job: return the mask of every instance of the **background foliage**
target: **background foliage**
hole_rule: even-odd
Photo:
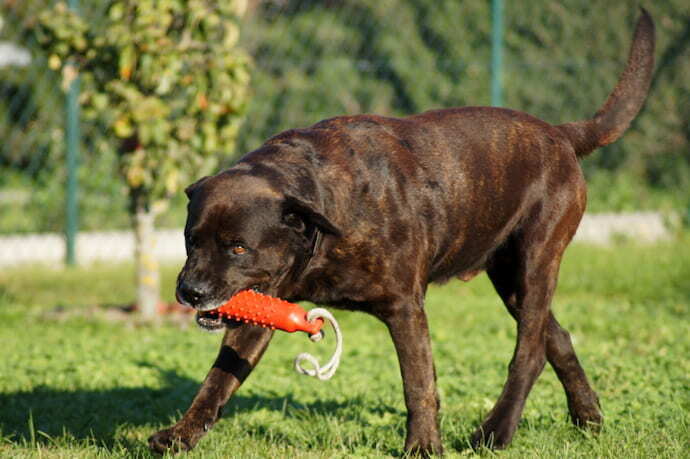
[[[80,72],[82,80],[81,100],[85,118],[101,123],[108,134],[118,139],[114,145],[120,157],[119,167],[133,196],[147,206],[150,201],[169,197],[200,175],[212,171],[220,152],[232,153],[248,97],[247,88],[249,80],[248,57],[236,46],[239,36],[238,19],[245,11],[238,1],[112,0],[105,3],[105,20],[95,26],[61,2],[39,14],[39,26],[33,29],[49,55],[48,64],[54,70],[62,70],[64,87]]]
[[[256,99],[252,104],[241,140],[242,150],[251,150],[268,136],[292,126],[305,126],[335,114],[368,112],[400,116],[438,107],[490,104],[490,2],[479,1],[427,0],[349,0],[345,2],[293,1],[262,2],[245,34],[250,53],[256,58]],[[531,2],[505,2],[504,105],[522,110],[555,124],[590,117],[610,93],[626,60],[639,1],[538,0]],[[684,0],[671,0],[647,5],[657,25],[657,71],[646,107],[631,129],[620,141],[597,152],[582,163],[590,181],[590,210],[626,210],[664,206],[687,206],[690,199],[690,81],[686,76],[690,70],[690,5]]]
[[[230,165],[235,155],[258,147],[265,139],[283,129],[309,125],[321,119],[347,113],[373,112],[386,115],[406,115],[435,107],[489,104],[490,2],[443,0],[325,0],[255,0],[249,2],[240,39],[254,61],[251,98],[247,119],[239,133],[239,147],[235,152],[219,148],[220,167]],[[538,0],[505,3],[505,106],[527,111],[554,124],[585,118],[599,107],[614,84],[626,58],[637,10],[637,1]],[[646,107],[624,139],[595,153],[583,162],[590,186],[590,210],[688,209],[690,199],[690,9],[685,0],[670,0],[647,4],[657,24],[657,71]],[[5,23],[0,35],[32,50],[35,60],[30,68],[0,68],[0,128],[8,140],[0,148],[0,188],[27,193],[23,201],[0,200],[0,232],[54,230],[61,228],[62,107],[58,81],[47,73],[47,64],[25,30],[49,2],[37,0],[0,1],[0,13]],[[116,156],[102,141],[113,133],[86,127],[81,210],[84,228],[122,227],[127,225],[125,189],[113,173]],[[83,17],[94,28],[105,18],[97,2],[82,2]],[[182,224],[184,198],[178,199],[160,223],[165,226]]]

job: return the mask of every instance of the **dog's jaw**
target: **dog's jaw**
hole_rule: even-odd
[[[197,312],[195,319],[198,326],[203,330],[212,333],[218,333],[229,328],[235,328],[241,325],[243,323],[213,313],[203,312]]]

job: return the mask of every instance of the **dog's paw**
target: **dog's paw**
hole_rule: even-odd
[[[405,445],[405,453],[410,457],[430,458],[430,457],[443,455],[443,447],[439,439],[430,441],[424,441],[408,438]]]
[[[590,431],[595,433],[600,431],[604,420],[600,410],[593,410],[588,412],[581,411],[576,414],[571,413],[571,419],[574,425],[582,429],[586,429]]]
[[[425,458],[439,457],[443,456],[443,450],[442,446],[438,445],[434,446],[430,445],[417,445],[409,449],[405,448],[405,456],[413,458]]]
[[[568,400],[568,406],[572,422],[579,428],[587,429],[593,432],[599,431],[604,421],[598,397],[593,392],[585,396],[581,396],[576,400]]]
[[[515,431],[515,426],[511,426],[508,422],[504,421],[492,422],[492,420],[488,420],[479,428],[474,432],[470,439],[470,443],[473,449],[477,450],[483,447],[494,450],[503,449],[509,445]]]
[[[167,452],[177,453],[192,450],[196,442],[194,442],[184,436],[179,430],[173,427],[160,431],[150,436],[148,440],[149,448],[156,453],[163,454]]]

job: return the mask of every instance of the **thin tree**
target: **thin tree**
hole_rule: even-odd
[[[61,71],[66,84],[79,73],[83,89],[81,100],[85,115],[105,125],[117,143],[120,171],[128,189],[131,214],[136,237],[137,303],[142,315],[149,319],[154,317],[159,303],[159,268],[154,253],[154,227],[156,216],[164,209],[169,198],[183,186],[214,167],[220,153],[227,154],[232,152],[248,98],[249,74],[249,58],[237,45],[239,34],[238,22],[246,9],[246,0],[111,0],[105,3],[105,16],[91,23],[61,2],[41,13],[35,31],[39,40],[48,51],[50,68]]]

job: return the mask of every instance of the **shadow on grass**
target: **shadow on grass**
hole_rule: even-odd
[[[0,393],[0,432],[13,442],[25,444],[41,443],[50,444],[50,438],[63,437],[92,441],[105,449],[123,448],[131,452],[143,452],[147,450],[146,444],[135,442],[117,433],[123,429],[150,426],[152,433],[177,421],[189,405],[201,382],[181,376],[176,371],[159,369],[164,383],[163,387],[157,389],[144,387],[107,389],[103,390],[62,390],[40,386],[31,392]],[[357,405],[359,412],[367,405],[364,400],[353,399],[343,402],[331,400],[319,400],[305,405],[288,396],[249,396],[235,395],[228,404],[223,417],[228,418],[236,414],[260,408],[283,412],[286,417],[300,416],[304,409],[311,415],[334,415],[343,419],[355,418],[352,407]],[[390,412],[404,416],[403,412],[391,407],[371,406],[366,409],[375,415]]]
[[[191,400],[200,382],[178,375],[175,371],[161,370],[165,386],[159,389],[143,387],[96,390],[61,390],[44,386],[28,391],[0,394],[0,430],[6,435],[10,435],[14,441],[22,442],[43,441],[43,435],[36,436],[36,432],[41,432],[51,437],[69,436],[79,440],[84,439],[94,439],[100,446],[113,447],[117,429],[123,426],[132,426],[155,425],[168,422]]]

